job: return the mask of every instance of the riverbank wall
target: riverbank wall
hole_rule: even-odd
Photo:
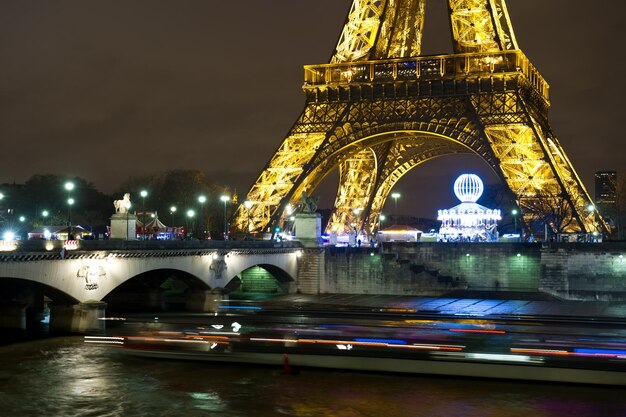
[[[299,264],[296,291],[307,294],[339,293],[348,294],[371,294],[440,296],[456,290],[475,291],[498,291],[541,292],[564,299],[577,300],[626,300],[626,242],[610,242],[589,244],[569,243],[414,243],[394,242],[384,244],[379,248],[330,247],[307,249]]]

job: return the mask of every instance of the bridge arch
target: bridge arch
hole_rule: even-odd
[[[10,302],[18,302],[28,304],[36,304],[40,302],[46,297],[56,303],[65,304],[74,304],[80,301],[70,294],[56,287],[36,280],[25,278],[19,278],[3,277],[0,281],[0,304]]]
[[[242,271],[228,282],[225,287],[230,293],[252,293],[275,294],[283,294],[289,292],[291,284],[295,282],[294,278],[288,272],[281,268],[270,264],[257,264]]]
[[[370,126],[354,126],[347,124],[335,130],[331,143],[315,161],[308,176],[302,181],[293,198],[297,197],[305,191],[309,194],[316,189],[328,174],[339,166],[339,185],[335,199],[334,210],[326,230],[327,232],[346,233],[353,227],[371,234],[376,227],[379,215],[394,185],[408,172],[422,163],[432,159],[455,154],[474,154],[485,162],[505,184],[506,180],[490,147],[483,146],[484,140],[473,122],[465,118],[457,119],[452,118],[423,122],[393,122],[377,124]],[[364,211],[356,213],[359,208]]]
[[[186,293],[211,289],[209,285],[199,277],[185,271],[172,268],[160,268],[144,271],[125,280],[106,294],[102,300],[115,310],[144,310],[159,309],[166,304],[174,305],[183,302]]]

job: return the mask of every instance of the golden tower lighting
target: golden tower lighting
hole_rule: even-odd
[[[465,153],[474,154],[483,159],[509,188],[520,211],[520,220],[525,224],[541,221],[556,204],[555,195],[563,209],[559,215],[567,218],[562,231],[606,231],[607,227],[596,211],[587,210],[591,199],[548,123],[549,86],[518,46],[504,0],[447,0],[454,55],[421,56],[425,0],[354,0],[330,63],[304,66],[304,90],[306,98],[304,110],[249,191],[246,200],[255,202],[252,208],[239,207],[232,224],[239,230],[263,231],[278,224],[287,204],[297,206],[304,192],[310,196],[328,173],[338,167],[339,184],[331,217],[326,232],[345,233],[356,220],[353,207],[363,207],[358,217],[366,234],[375,229],[382,208],[393,187],[403,175],[425,161],[447,155]]]

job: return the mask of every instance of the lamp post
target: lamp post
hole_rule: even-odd
[[[514,218],[514,234],[517,234],[517,217],[518,211],[515,209],[514,208],[511,212]]]
[[[67,199],[68,207],[68,227],[67,238],[69,241],[71,234],[72,229],[71,212],[71,207],[74,203],[74,199],[72,198],[71,197],[71,192],[75,187],[73,183],[69,181],[64,184],[64,188],[68,191],[68,201]]]
[[[129,239],[129,216],[131,207],[131,203],[129,200],[128,205],[128,206],[126,210],[126,221],[127,219],[126,228],[126,241],[130,240]],[[134,231],[135,235],[135,239],[136,237],[136,230]]]
[[[379,214],[379,232],[381,231],[383,226],[383,222],[386,218],[386,217],[383,213]]]
[[[145,190],[140,190],[140,195],[142,199],[142,240],[145,240],[145,227],[146,229],[145,216],[146,212],[145,211],[145,199],[149,193]]]
[[[204,207],[207,200],[205,196],[202,195],[198,197],[198,201],[201,205],[201,220],[200,225],[202,229],[202,240],[205,240],[206,236],[206,218],[205,211]]]
[[[394,200],[395,206],[395,213],[394,213],[396,217],[396,225],[397,223],[397,218],[398,214],[397,203],[398,198],[402,195],[401,194],[397,192],[395,192],[391,194],[391,196]]]
[[[252,202],[248,200],[244,201],[244,206],[246,209],[247,217],[246,236],[249,236],[250,232],[250,211],[252,206]]]
[[[223,202],[224,208],[224,227],[223,236],[224,240],[228,240],[228,235],[227,214],[227,202],[230,201],[230,197],[227,195],[222,195],[219,199]]]
[[[68,227],[67,240],[71,240],[70,238],[72,235],[72,231],[71,212],[71,208],[75,201],[74,199],[70,197],[67,201],[68,205]]]
[[[353,213],[355,217],[355,228],[356,238],[358,239],[361,229],[362,231],[363,226],[359,215],[363,208],[357,208],[353,210]]]
[[[170,212],[172,220],[172,237],[173,237],[175,225],[174,221],[174,217],[176,210],[177,212],[177,207],[175,206],[171,206],[170,208]]]
[[[594,218],[594,228],[596,227],[595,220],[595,216],[596,208],[594,204],[589,204],[587,208],[587,209]],[[597,235],[597,231],[592,232],[595,233],[594,237],[594,241]]]
[[[41,212],[42,220],[42,226],[45,225],[46,220],[49,215],[49,214],[48,210],[44,210]]]
[[[186,234],[188,235],[190,229],[189,224],[191,223],[193,228],[193,218],[195,215],[195,211],[191,209],[189,209],[186,214],[187,214],[187,229]]]
[[[21,223],[19,233],[22,237],[24,234],[24,226],[23,226],[26,220],[26,217],[22,215],[22,216],[19,217],[19,222]]]

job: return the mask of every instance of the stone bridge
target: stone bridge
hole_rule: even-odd
[[[93,310],[95,315],[102,316],[107,297],[133,280],[138,281],[144,280],[162,283],[169,274],[174,274],[189,287],[187,304],[192,304],[192,310],[210,310],[208,306],[218,293],[236,279],[241,279],[243,273],[252,268],[261,268],[273,276],[284,292],[289,292],[297,277],[298,257],[303,253],[299,243],[282,242],[218,241],[77,241],[75,245],[61,241],[25,241],[16,243],[4,242],[0,256],[0,301],[4,302],[4,321],[14,314],[6,310],[7,301],[14,301],[13,305],[32,306],[43,305],[43,297],[83,313]],[[150,296],[149,289],[146,294],[133,294],[127,303],[145,303],[145,298]],[[23,296],[25,287],[29,289],[27,299]]]

